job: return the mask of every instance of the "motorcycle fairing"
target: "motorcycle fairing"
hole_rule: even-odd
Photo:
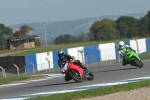
[[[133,58],[136,57],[140,62],[141,59],[135,52],[130,49],[125,49],[121,51],[124,57],[127,62],[130,62],[135,59]]]
[[[79,66],[74,64],[71,62],[67,61],[68,65],[66,72],[68,73],[68,71],[72,69],[78,71],[80,75],[81,79],[82,78],[84,74],[84,70],[80,67]]]

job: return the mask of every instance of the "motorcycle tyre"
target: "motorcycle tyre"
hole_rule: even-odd
[[[87,76],[87,80],[92,81],[94,78],[94,76],[92,72],[91,73],[88,69],[86,70],[88,74]]]
[[[135,57],[134,58],[134,63],[140,68],[144,67],[143,66],[143,63],[140,61]]]
[[[64,78],[66,82],[67,81],[70,81],[72,79],[67,73]]]
[[[80,79],[74,76],[73,73],[74,70],[69,70],[68,72],[70,76],[73,80],[77,82],[81,82],[82,80],[80,76],[79,75]],[[78,75],[80,74],[77,72],[75,72],[79,74]]]

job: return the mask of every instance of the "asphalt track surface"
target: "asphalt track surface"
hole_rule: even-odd
[[[63,74],[62,76],[53,78],[49,77],[45,79],[36,81],[31,81],[26,83],[14,85],[4,85],[0,86],[0,99],[3,99],[10,98],[23,95],[27,95],[37,93],[47,92],[64,90],[65,89],[69,89],[74,87],[78,87],[90,85],[97,84],[102,84],[119,81],[120,80],[124,80],[136,78],[143,77],[149,77],[150,75],[150,61],[143,61],[144,65],[144,67],[142,68],[137,68],[134,66],[127,65],[125,66],[120,65],[122,64],[118,64],[103,66],[99,66],[89,67],[89,69],[94,75],[94,80],[92,81],[85,81],[80,83],[76,83],[76,82],[72,80],[67,82],[64,79]],[[49,74],[60,74],[59,70],[54,72],[50,72]]]

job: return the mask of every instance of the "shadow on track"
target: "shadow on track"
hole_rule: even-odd
[[[47,87],[52,86],[58,86],[56,85],[60,86],[59,85],[69,84],[78,83],[76,82],[63,82],[65,83],[60,83],[52,84],[42,85],[29,87],[22,87],[25,88],[29,88],[42,87],[46,87],[49,86]]]
[[[124,68],[120,69],[108,70],[103,71],[93,72],[93,73],[106,72],[118,71],[123,70],[128,70],[135,69],[139,69],[137,68]]]

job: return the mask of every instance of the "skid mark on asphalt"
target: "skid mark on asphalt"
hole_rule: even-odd
[[[46,92],[32,94],[19,96],[7,99],[0,99],[3,100],[22,100],[34,97],[40,96],[44,96],[60,93],[64,93],[69,92],[80,91],[90,89],[97,88],[105,86],[110,86],[114,85],[125,84],[131,82],[136,82],[144,80],[150,80],[150,77],[139,77],[141,78],[136,78],[124,80],[120,80],[116,82],[107,83],[99,84],[88,85],[86,86],[76,87],[68,89],[58,91]]]

